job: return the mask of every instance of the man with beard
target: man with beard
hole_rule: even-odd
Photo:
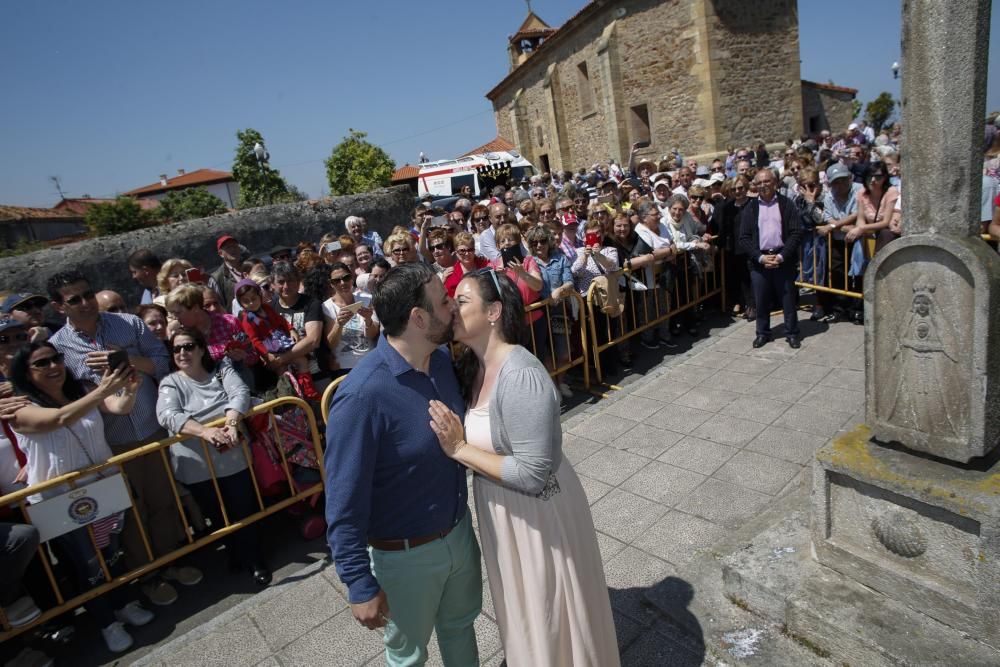
[[[391,269],[373,291],[373,305],[384,332],[376,348],[363,358],[338,389],[331,404],[326,452],[328,541],[355,618],[367,629],[383,628],[387,665],[424,664],[431,632],[435,629],[444,665],[477,665],[478,653],[473,624],[482,607],[480,552],[470,523],[465,467],[444,455],[427,417],[430,399],[442,401],[458,414],[464,414],[465,407],[448,352],[440,347],[452,340],[456,306],[428,264],[406,262]]]

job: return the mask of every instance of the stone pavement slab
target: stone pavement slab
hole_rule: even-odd
[[[833,323],[822,333],[804,338],[802,349],[792,351],[781,339],[754,351],[752,325],[737,320],[677,353],[640,351],[654,359],[647,373],[615,380],[622,389],[608,392],[610,397],[574,408],[564,420],[564,454],[577,471],[589,500],[603,558],[624,665],[824,665],[828,662],[724,598],[718,544],[729,544],[774,507],[807,493],[807,468],[815,452],[829,437],[861,417],[856,395],[859,370],[843,363],[862,355],[863,329],[848,323]],[[220,648],[202,653],[205,660],[228,657],[230,664],[303,665],[382,664],[380,637],[359,627],[351,615],[331,565],[319,564],[260,594],[188,636],[161,647],[140,664],[175,664],[174,657],[195,656],[197,647],[213,644]],[[499,664],[503,656],[488,592],[477,628],[484,665]],[[431,664],[439,664],[435,646],[431,648]],[[221,637],[227,630],[240,641]]]

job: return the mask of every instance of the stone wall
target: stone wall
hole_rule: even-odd
[[[803,82],[802,87],[802,99],[804,128],[806,132],[818,132],[824,130],[828,130],[835,133],[846,131],[848,125],[853,121],[854,113],[853,106],[854,94],[850,92]],[[810,119],[815,119],[815,126],[810,128]]]
[[[415,202],[412,192],[404,185],[361,194],[320,200],[248,209],[216,216],[145,229],[114,236],[92,239],[0,260],[0,290],[45,293],[46,278],[59,271],[75,269],[87,276],[95,288],[113,289],[123,294],[130,305],[137,304],[142,291],[130,277],[127,265],[127,256],[138,248],[149,248],[162,260],[174,257],[182,257],[207,270],[213,270],[220,264],[214,241],[223,234],[233,235],[253,253],[267,253],[270,248],[280,244],[293,246],[303,240],[317,242],[327,232],[344,233],[344,219],[351,214],[365,217],[371,230],[377,231],[384,237],[396,225],[408,225]]]
[[[491,93],[498,134],[512,140],[526,157],[541,169],[540,155],[547,155],[552,168],[574,169],[610,158],[627,159],[629,147],[637,138],[630,109],[644,104],[648,112],[651,146],[639,155],[656,158],[678,147],[684,155],[717,152],[730,143],[748,143],[759,136],[772,142],[800,134],[802,126],[796,0],[759,0],[750,4],[739,0],[620,0],[587,6],[576,21],[566,25]],[[581,110],[579,63],[585,62],[594,96],[594,110],[585,114]]]

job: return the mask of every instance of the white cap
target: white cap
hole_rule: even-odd
[[[710,178],[708,179],[710,184],[719,183],[723,183],[726,179],[725,175],[717,172],[712,174]]]
[[[848,130],[853,130],[857,129],[858,125],[856,123],[852,123],[848,126]]]

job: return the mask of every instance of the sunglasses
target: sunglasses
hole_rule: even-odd
[[[87,290],[81,294],[66,298],[64,303],[75,307],[81,305],[85,300],[90,301],[96,299],[96,293],[92,290]]]
[[[29,341],[29,336],[25,331],[11,335],[0,334],[0,345],[6,345],[14,342],[23,343]]]
[[[551,209],[548,209],[540,211],[540,215],[544,216],[551,215],[555,215],[555,211]]]
[[[349,275],[342,275],[344,276],[331,277],[329,280],[330,284],[335,285],[340,283],[344,283],[351,282],[352,277]]]
[[[701,196],[695,196],[693,195],[689,197],[691,201],[703,201],[705,197]]]
[[[548,245],[548,241],[543,239],[539,239],[539,240],[530,241],[530,245],[535,246],[546,246]]]
[[[813,183],[803,183],[798,187],[811,191],[819,189],[819,184]]]
[[[431,251],[440,250],[447,250],[447,244],[443,243],[437,243],[439,244],[434,244],[430,246]]]
[[[474,275],[484,275],[488,274],[491,276],[498,295],[500,295],[501,291],[498,279],[496,270],[491,267],[486,267],[475,272]]]
[[[468,254],[474,252],[474,249],[470,248],[466,248],[460,247],[455,251],[459,254]]]
[[[479,222],[485,221],[489,219],[488,216],[474,216],[472,221]]]
[[[61,352],[53,355],[32,361],[30,364],[31,367],[37,369],[45,369],[55,365],[61,365],[64,360],[64,356]]]
[[[407,252],[407,248],[395,248],[391,250],[391,254],[401,256],[406,254]]]
[[[192,343],[175,344],[172,348],[174,354],[182,351],[187,352],[193,352],[198,347],[196,343],[190,342]]]

